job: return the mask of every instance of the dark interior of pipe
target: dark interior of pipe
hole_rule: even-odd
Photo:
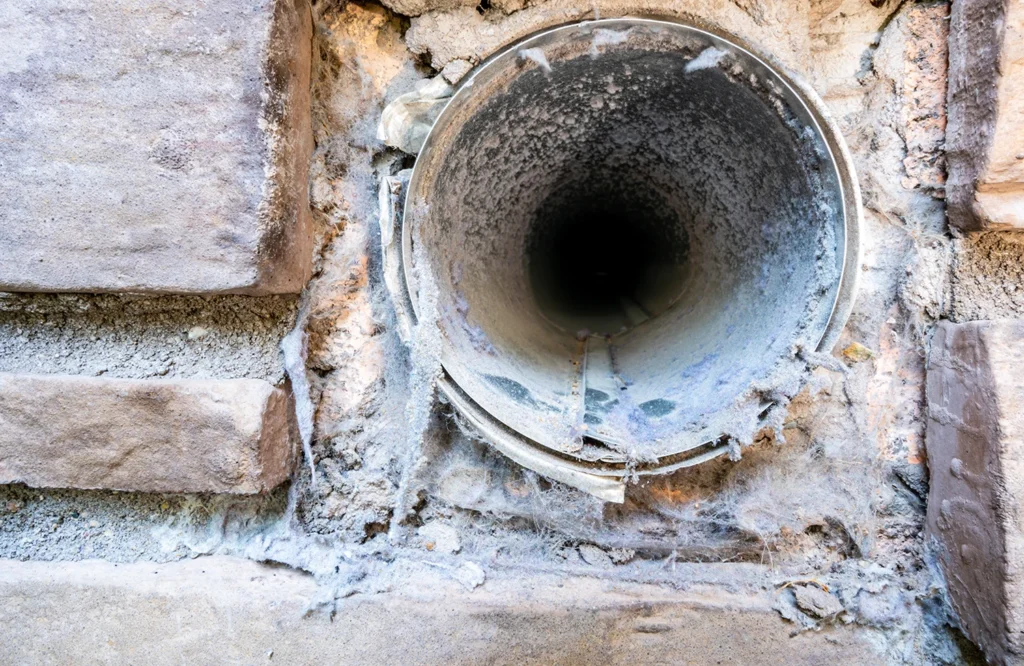
[[[574,188],[544,200],[530,227],[525,258],[533,294],[542,313],[555,324],[580,334],[587,333],[609,335],[621,333],[665,311],[682,292],[689,247],[683,222],[665,201],[652,191],[640,196],[609,187],[598,174],[590,174]]]

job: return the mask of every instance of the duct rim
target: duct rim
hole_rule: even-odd
[[[803,111],[828,152],[828,163],[835,168],[842,206],[842,238],[836,238],[837,251],[843,254],[830,313],[815,346],[817,352],[827,352],[835,345],[852,310],[856,293],[861,254],[862,216],[859,187],[848,149],[837,126],[825,110],[824,104],[814,90],[771,57],[760,53],[744,40],[700,21],[685,21],[672,17],[653,16],[627,17],[572,22],[540,30],[518,40],[490,56],[466,75],[427,135],[420,154],[429,154],[452,116],[448,111],[466,101],[476,78],[515,59],[522,49],[543,46],[556,40],[563,33],[583,25],[621,29],[635,25],[661,26],[681,28],[700,35],[712,42],[739,52],[783,85],[783,95],[787,103]],[[550,469],[566,469],[601,477],[617,477],[667,473],[726,453],[728,449],[723,442],[711,440],[644,464],[613,463],[587,460],[556,451],[518,432],[482,407],[446,372],[439,384],[440,389],[463,416],[492,440],[498,448],[516,460],[514,453],[529,451],[532,457],[542,459],[541,470],[536,463],[520,462],[550,476]],[[419,292],[413,267],[413,247],[411,225],[403,223],[401,232],[402,274],[407,297]],[[407,214],[426,177],[421,157],[416,161],[405,195],[405,210]],[[421,317],[416,299],[409,297],[408,304],[414,317]]]

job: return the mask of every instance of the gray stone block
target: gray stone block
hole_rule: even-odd
[[[1018,320],[939,324],[932,343],[927,374],[928,414],[926,440],[930,478],[926,529],[945,577],[951,602],[967,635],[983,649],[992,663],[1024,663],[1024,321]]]
[[[205,557],[172,564],[141,563],[116,565],[93,561],[74,563],[0,561],[0,638],[6,662],[21,664],[93,663],[116,664],[404,664],[514,664],[518,666],[561,664],[785,664],[789,666],[886,663],[872,631],[858,626],[836,626],[798,634],[771,609],[772,592],[728,592],[719,588],[685,592],[644,585],[583,578],[544,576],[489,577],[485,584],[470,591],[428,566],[402,575],[396,571],[390,592],[339,599],[333,618],[325,612],[305,613],[316,592],[314,579],[293,570],[223,557]]]
[[[951,4],[947,143],[949,176],[947,186],[949,223],[965,231],[992,229],[1024,229],[1024,76],[1024,4],[1016,0],[959,0]]]
[[[169,4],[152,0],[13,0],[0,6],[0,291],[103,291],[267,294],[300,292],[311,271],[312,238],[307,179],[312,143],[309,102],[311,17],[306,0],[185,0]]]
[[[296,456],[296,439],[290,395],[262,380],[144,380],[0,374],[0,484],[21,483],[34,487],[130,490],[156,492],[206,492],[252,494],[266,491],[288,479]]]

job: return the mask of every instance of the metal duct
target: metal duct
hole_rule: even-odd
[[[644,19],[610,19],[568,25],[534,35],[482,64],[466,78],[428,136],[411,175],[403,225],[404,274],[413,305],[427,280],[436,291],[446,391],[458,408],[502,449],[524,464],[610,499],[621,499],[621,478],[637,473],[664,472],[719,455],[767,423],[774,405],[788,401],[807,377],[804,352],[831,348],[851,308],[858,255],[858,192],[846,150],[813,93],[732,39],[679,23]]]

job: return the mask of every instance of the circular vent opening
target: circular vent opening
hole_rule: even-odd
[[[563,26],[531,37],[488,60],[468,76],[434,126],[415,166],[404,211],[404,269],[414,304],[427,279],[437,288],[443,362],[457,406],[553,460],[610,474],[665,470],[722,452],[726,438],[745,441],[802,386],[807,370],[802,352],[831,346],[849,313],[857,255],[857,189],[840,139],[825,119],[813,94],[731,39],[682,24],[646,19],[612,19]]]

